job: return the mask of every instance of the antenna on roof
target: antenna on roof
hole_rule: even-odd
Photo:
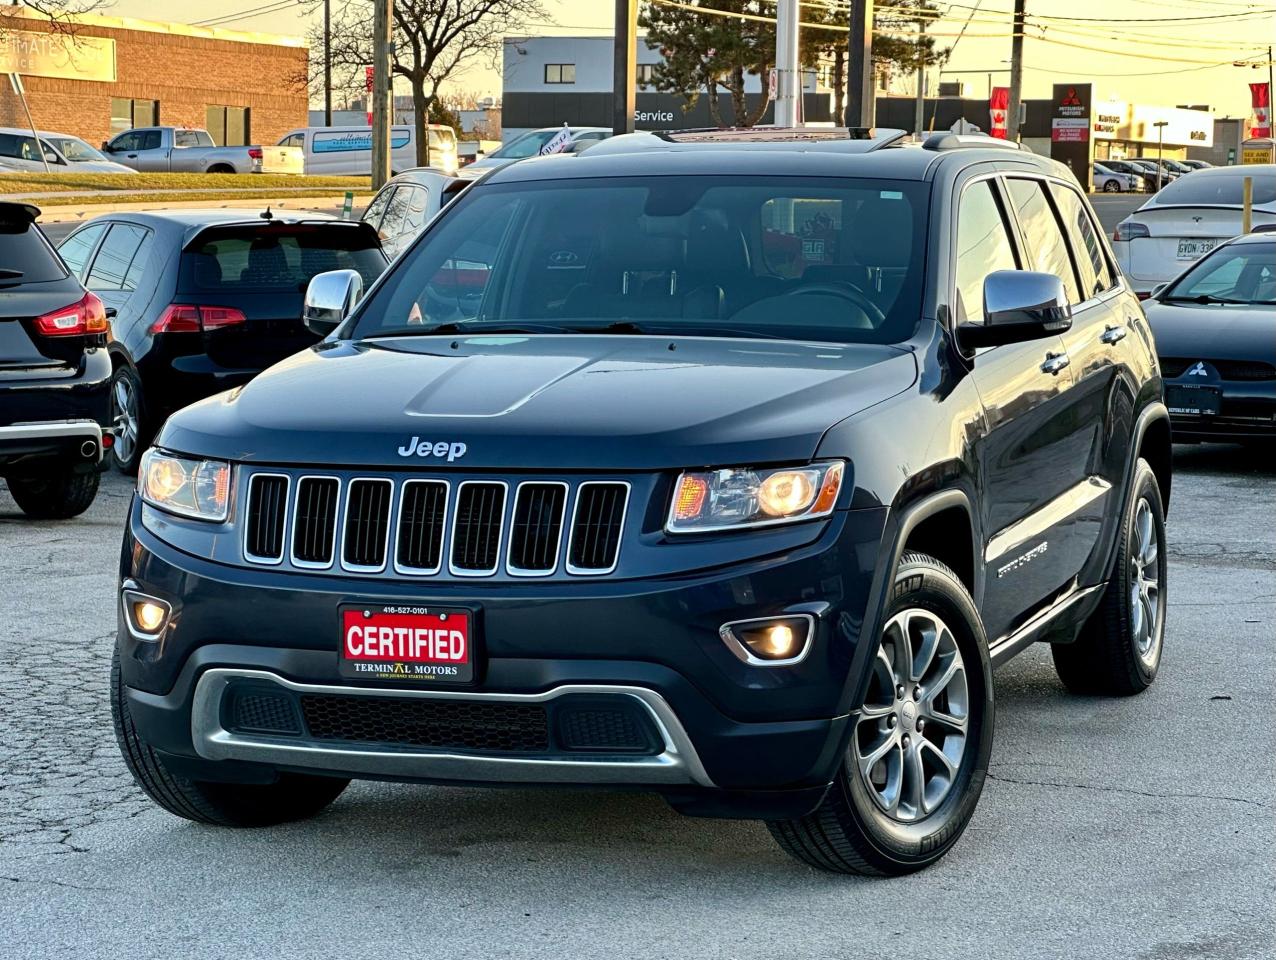
[[[268,205],[265,211],[259,215],[261,219],[268,221],[272,221],[274,218],[274,216],[269,205]]]

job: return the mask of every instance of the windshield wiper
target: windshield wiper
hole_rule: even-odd
[[[1250,301],[1221,297],[1210,294],[1199,294],[1199,295],[1187,297],[1179,296],[1173,296],[1164,298],[1164,302],[1186,302],[1202,304],[1248,304]]]
[[[716,336],[758,339],[792,340],[793,338],[770,332],[723,327],[715,325],[690,325],[679,321],[660,329],[655,329],[630,321],[621,321],[597,326],[580,325],[569,328],[575,332],[594,334],[645,335],[658,336],[689,337],[702,336]]]
[[[475,326],[467,323],[447,322],[430,327],[406,328],[378,333],[363,339],[374,339],[426,335],[453,335],[478,336],[515,334],[566,333],[575,332],[572,328],[549,324]]]
[[[26,274],[22,271],[6,268],[0,268],[0,279],[20,279]]]

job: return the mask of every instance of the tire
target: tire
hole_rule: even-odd
[[[141,455],[150,439],[151,430],[141,381],[130,367],[122,365],[113,373],[111,387],[112,419],[114,426],[115,439],[110,451],[112,465],[123,474],[134,475],[137,471]]]
[[[74,473],[67,469],[61,473],[30,477],[11,477],[6,481],[11,494],[21,510],[31,519],[67,519],[80,515],[93,503],[99,488],[99,475],[97,471]]]
[[[171,814],[202,824],[227,827],[265,827],[314,817],[332,803],[347,787],[349,780],[297,774],[280,774],[275,782],[267,784],[240,784],[192,780],[169,771],[155,752],[138,736],[130,715],[121,677],[118,649],[113,655],[111,671],[111,713],[118,745],[126,765],[139,787],[158,805]]]
[[[1103,192],[1113,193],[1116,192],[1120,192],[1120,185],[1114,180],[1106,180],[1103,186]]]
[[[1127,696],[1143,692],[1155,679],[1162,656],[1166,607],[1167,561],[1162,500],[1155,474],[1144,459],[1137,462],[1130,495],[1121,524],[1112,571],[1101,604],[1085,623],[1076,642],[1052,645],[1053,660],[1060,680],[1073,693]],[[1155,555],[1149,555],[1149,543]]]
[[[771,834],[785,851],[808,865],[831,872],[883,876],[909,874],[938,861],[953,847],[971,819],[986,778],[993,737],[993,688],[985,635],[976,606],[955,572],[929,556],[910,552],[899,563],[883,630],[877,644],[866,701],[852,716],[850,742],[831,787],[817,810],[799,819],[768,822]],[[937,745],[941,736],[948,759],[946,784],[926,777],[937,772]],[[899,698],[897,678],[907,674],[914,690]],[[953,762],[957,732],[951,724],[963,720],[960,753]],[[928,650],[925,630],[938,622],[935,645]],[[913,769],[906,761],[913,755],[928,757]],[[920,772],[920,779],[909,779],[908,768]],[[891,794],[897,798],[893,812],[888,808]],[[906,792],[917,802],[905,804]],[[906,646],[907,663],[899,660]]]

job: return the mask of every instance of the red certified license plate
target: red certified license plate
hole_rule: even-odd
[[[365,605],[347,604],[340,607],[341,632],[340,674],[347,678],[379,681],[468,683],[474,679],[473,623],[470,610],[378,604]]]

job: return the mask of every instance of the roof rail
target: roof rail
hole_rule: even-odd
[[[985,134],[959,134],[948,132],[931,134],[923,143],[923,149],[937,152],[965,148],[995,148],[1017,150],[1022,149],[1020,145],[1012,141],[995,138]]]

